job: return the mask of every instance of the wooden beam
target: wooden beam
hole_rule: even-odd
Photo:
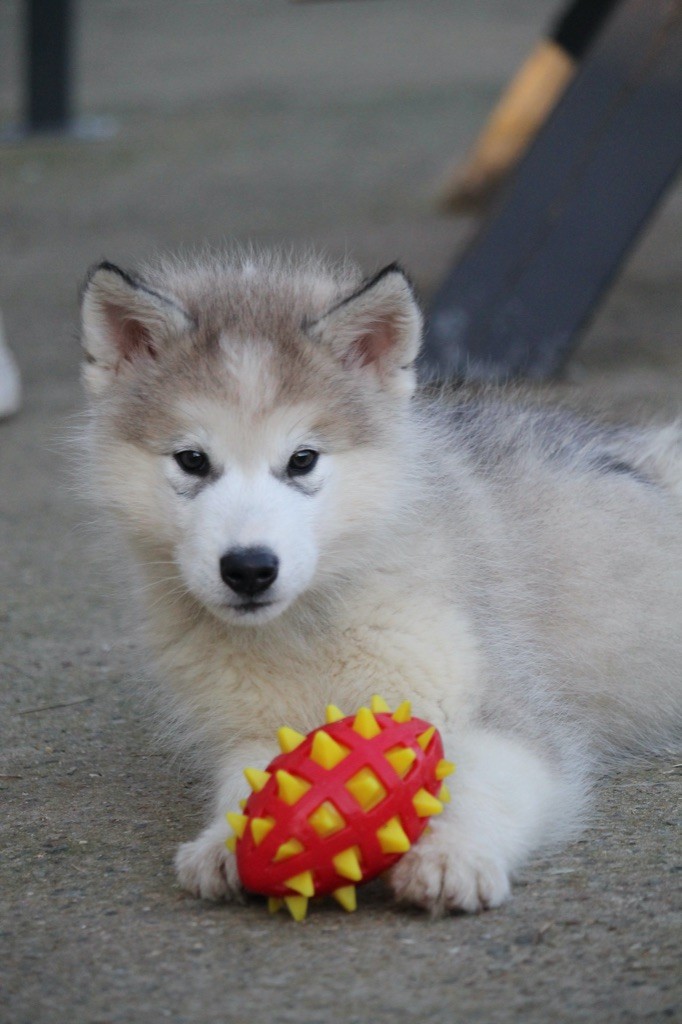
[[[589,51],[578,72],[470,245],[458,260],[435,295],[429,315],[421,369],[423,377],[495,380],[517,377],[544,378],[557,373],[682,161],[682,0],[623,0]]]

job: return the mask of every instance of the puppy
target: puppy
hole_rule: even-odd
[[[450,805],[389,875],[396,896],[433,910],[479,910],[505,901],[513,872],[540,847],[572,835],[579,826],[594,770],[622,751],[661,748],[680,719],[682,588],[682,448],[679,429],[604,428],[500,391],[451,398],[417,388],[415,366],[423,321],[409,281],[396,264],[365,280],[352,266],[331,267],[318,259],[240,253],[187,262],[167,260],[133,274],[105,262],[91,270],[83,291],[84,382],[89,395],[87,480],[96,500],[120,520],[137,570],[146,634],[177,740],[202,747],[214,779],[213,817],[198,838],[181,846],[176,861],[180,882],[198,896],[216,899],[236,893],[239,885],[224,814],[247,793],[241,769],[269,762],[276,728],[285,722],[303,733],[319,724],[326,702],[353,711],[377,691],[395,704],[405,699],[442,731],[446,754],[459,765]]]

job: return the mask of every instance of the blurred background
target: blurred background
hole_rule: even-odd
[[[62,380],[71,399],[77,355],[72,339],[77,287],[88,265],[104,256],[127,266],[159,249],[218,245],[247,239],[266,244],[313,244],[335,254],[352,253],[368,271],[394,259],[402,260],[427,298],[471,229],[471,221],[440,216],[433,201],[438,181],[472,144],[499,93],[558,12],[553,0],[403,0],[294,4],[279,0],[144,0],[93,0],[74,4],[75,33],[73,94],[76,115],[106,118],[117,127],[113,136],[95,141],[33,139],[0,147],[2,217],[0,299],[12,345],[24,371],[29,404],[45,388],[52,397]],[[628,266],[625,281],[605,308],[572,368],[577,374],[584,360],[594,374],[594,396],[609,386],[611,404],[671,391],[670,370],[678,371],[677,354],[670,351],[672,291],[682,275],[680,191],[671,193]],[[22,1],[2,0],[0,7],[0,126],[19,122],[22,115]],[[617,379],[625,361],[636,379]]]

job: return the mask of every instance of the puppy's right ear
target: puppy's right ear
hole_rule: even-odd
[[[161,294],[149,287],[145,282],[108,262],[103,262],[92,269],[87,277],[82,295],[81,310],[82,336],[86,362],[83,375],[87,387],[95,394],[102,392],[114,376],[128,365],[141,361],[155,359],[162,345],[172,337],[188,330],[193,326],[192,318],[175,298]]]

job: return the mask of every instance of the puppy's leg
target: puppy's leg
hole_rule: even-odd
[[[390,882],[397,897],[434,911],[458,910],[475,911],[499,905],[510,895],[510,874],[538,847],[569,833],[578,816],[581,785],[559,777],[548,763],[521,741],[490,732],[479,731],[445,740],[447,755],[457,762],[457,770],[450,787],[452,799],[442,814],[430,822],[431,828],[391,871]]]
[[[235,856],[227,848],[225,843],[232,831],[226,819],[227,811],[239,811],[239,801],[248,795],[249,789],[243,774],[243,768],[269,763],[275,753],[270,745],[256,741],[236,746],[223,762],[218,777],[218,789],[214,804],[214,818],[195,840],[181,844],[174,859],[179,883],[195,896],[207,899],[233,898],[239,894],[240,888]]]

